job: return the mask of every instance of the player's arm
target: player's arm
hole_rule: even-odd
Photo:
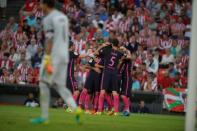
[[[51,57],[51,53],[53,45],[54,30],[53,30],[52,26],[48,25],[50,24],[44,23],[45,39],[45,53],[43,61],[44,63],[45,68],[48,73],[52,73],[52,69],[51,60],[52,62]]]
[[[81,54],[77,57],[79,58],[83,58],[87,57],[87,54]]]
[[[103,69],[104,67],[104,66],[97,64],[95,64],[95,67]]]
[[[124,52],[126,57],[124,58],[127,59],[132,59],[132,58],[131,54],[129,50],[122,46],[121,45],[120,50],[122,50]]]
[[[104,44],[98,47],[98,48],[94,53],[94,55],[99,55],[100,54],[100,50],[105,47],[109,45],[108,44]]]
[[[123,61],[125,58],[125,56],[123,56],[119,61],[117,68],[120,69],[121,65],[122,65]]]

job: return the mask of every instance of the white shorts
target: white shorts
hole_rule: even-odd
[[[6,8],[7,6],[7,0],[0,0],[0,8]]]
[[[46,72],[44,68],[43,64],[41,65],[40,72],[40,81],[44,82],[50,85],[57,84],[62,86],[66,86],[66,81],[67,69],[67,65],[69,64],[65,63],[64,63],[60,61],[56,61],[52,63],[53,71],[53,73],[51,75]]]

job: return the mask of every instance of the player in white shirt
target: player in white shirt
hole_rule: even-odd
[[[66,88],[65,89],[66,83],[67,66],[69,61],[68,57],[69,31],[69,27],[68,18],[62,13],[54,9],[55,1],[56,0],[42,0],[41,3],[42,8],[45,15],[43,22],[45,38],[45,51],[40,70],[40,84],[39,82],[40,92],[41,116],[40,118],[36,118],[31,120],[31,122],[35,124],[46,123],[48,122],[48,112],[50,100],[50,88],[53,87],[59,94],[70,108],[75,112],[76,112],[76,118],[77,122],[79,122],[79,118],[81,111],[77,106],[74,100],[70,91]]]

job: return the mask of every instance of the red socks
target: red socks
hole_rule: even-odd
[[[114,101],[114,112],[118,112],[119,102],[119,95],[113,95]]]
[[[75,102],[77,102],[78,95],[73,94],[73,99],[74,97]]]
[[[85,98],[85,110],[89,110],[89,106],[90,96],[88,93]]]
[[[87,93],[87,89],[84,88],[81,93],[79,99],[79,107],[82,107],[83,102],[84,103]]]
[[[108,104],[108,110],[111,110],[113,106],[113,102],[111,96],[112,95],[105,95],[105,98]]]
[[[103,107],[104,99],[104,94],[100,94],[99,96],[99,100],[98,111],[101,112],[103,111]]]
[[[95,110],[97,110],[98,106],[99,94],[99,92],[96,92],[95,97],[94,95],[93,108]]]
[[[122,97],[122,98],[124,105],[124,107],[123,111],[127,111],[125,110],[129,111],[129,99],[125,96]]]

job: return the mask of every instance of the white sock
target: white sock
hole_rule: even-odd
[[[47,85],[47,84],[41,82],[39,83],[40,91],[40,97],[41,111],[41,117],[45,119],[48,119],[49,103],[50,103],[50,90],[48,86]]]
[[[63,86],[57,85],[56,88],[55,88],[60,95],[64,101],[65,103],[66,101],[67,106],[71,108],[73,112],[74,111],[77,109],[77,105],[74,99],[73,98],[73,97],[71,93],[67,88]]]

